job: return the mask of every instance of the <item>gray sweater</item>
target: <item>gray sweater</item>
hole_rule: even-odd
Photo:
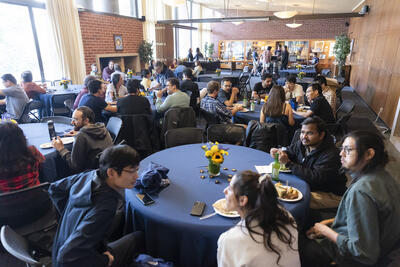
[[[73,145],[72,152],[65,148],[59,151],[61,156],[67,163],[72,170],[77,171],[81,171],[89,169],[97,168],[98,158],[99,153],[105,149],[113,145],[112,139],[108,131],[105,127],[103,123],[96,123],[94,124],[90,124],[81,128],[77,135],[75,136],[75,140]]]
[[[170,108],[172,108],[189,107],[190,101],[190,97],[186,93],[179,91],[170,95],[169,94],[163,103],[161,98],[158,98],[156,102],[156,108],[157,112],[161,113],[164,112]]]

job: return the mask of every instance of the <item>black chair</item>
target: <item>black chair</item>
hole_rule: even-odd
[[[110,117],[109,121],[108,122],[106,127],[110,134],[113,140],[114,143],[114,145],[117,140],[118,136],[122,126],[122,122],[121,118],[117,117]]]
[[[299,139],[300,141],[300,137],[301,129],[297,129],[294,134],[291,141],[291,145],[292,145],[298,141]]]
[[[260,123],[259,121],[251,120],[248,124],[246,131],[246,141],[245,145],[248,147],[260,150],[269,153],[270,149],[274,147],[283,146],[287,146],[288,142],[288,132],[286,128],[283,124],[277,123]]]
[[[350,118],[355,107],[355,103],[351,100],[344,100],[340,107],[339,108],[336,113],[336,122],[333,124],[327,124],[327,127],[331,134],[335,136],[336,140],[338,140],[348,132],[347,122]]]
[[[330,78],[332,77],[332,73],[330,69],[322,69],[321,71],[321,75],[326,76],[324,77]]]
[[[219,124],[220,122],[218,118],[215,114],[209,112],[203,109],[200,109],[200,117],[206,121],[206,125],[205,129],[209,129],[208,128],[210,125]]]
[[[248,93],[246,92],[251,91],[250,82],[251,77],[248,73],[242,72],[239,77],[239,83],[238,85],[241,95],[243,95],[243,93]]]
[[[166,148],[168,148],[187,144],[202,143],[203,143],[203,130],[198,128],[190,127],[186,127],[184,128],[180,128],[168,130],[165,134],[165,144]]]
[[[342,83],[340,86],[336,88],[336,97],[339,98],[341,104],[342,102],[343,104],[342,91],[344,87],[344,86]]]
[[[72,120],[70,117],[60,116],[50,116],[48,117],[43,117],[40,122],[45,123],[51,120],[55,123],[70,124],[71,124]]]
[[[47,191],[50,183],[44,183],[36,186],[11,192],[0,194],[0,225],[9,225],[19,233],[24,236],[43,231],[47,229],[54,228],[57,224],[57,214]]]
[[[243,145],[246,137],[246,131],[244,127],[238,125],[232,124],[216,124],[209,126],[207,130],[207,137],[208,141],[215,142],[231,144],[238,145]]]
[[[64,101],[64,106],[69,110],[69,114],[71,114],[68,116],[72,116],[72,114],[74,110],[73,105],[74,107],[74,100],[73,100],[70,98]]]
[[[199,76],[197,79],[198,82],[208,82],[213,80],[213,77],[209,76]]]
[[[17,233],[8,225],[1,226],[0,236],[1,242],[6,251],[8,251],[11,255],[25,263],[27,267],[32,266],[51,266],[51,253],[42,249],[37,247],[30,242],[22,236]]]
[[[25,104],[23,111],[21,115],[16,121],[19,123],[35,122],[39,122],[40,121],[39,116],[39,111],[42,107],[42,105],[40,101],[32,100],[32,98],[29,102]],[[34,118],[32,119],[31,120],[31,115]]]
[[[188,127],[196,127],[196,116],[195,112],[192,107],[188,107],[186,108],[171,108],[165,112],[162,127],[162,134],[164,135],[168,130],[172,129]]]
[[[75,99],[76,95],[72,93],[70,94],[56,94],[52,95],[51,101],[52,105],[51,108],[51,112],[52,116],[60,115],[63,116],[70,116],[70,109],[65,106],[64,102],[69,99],[71,99],[72,103]]]

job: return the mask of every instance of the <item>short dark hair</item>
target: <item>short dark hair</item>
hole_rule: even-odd
[[[140,87],[140,81],[136,79],[129,79],[126,85],[127,89],[129,93],[137,93]]]
[[[150,71],[147,69],[143,69],[145,70],[142,70],[141,74],[142,78],[146,77],[149,73],[150,75]]]
[[[183,71],[183,75],[184,75],[189,78],[193,80],[194,76],[193,78],[193,73],[191,69],[189,68],[185,68]]]
[[[262,81],[263,79],[263,81],[267,79],[267,78],[271,78],[272,79],[273,78],[272,74],[268,73],[264,73],[261,78]]]
[[[82,114],[82,119],[85,120],[87,118],[89,121],[89,123],[94,123],[95,121],[95,115],[91,108],[90,108],[86,106],[81,106],[76,109],[76,111],[80,111]]]
[[[84,86],[87,88],[90,81],[96,80],[97,78],[95,76],[91,75],[87,75],[84,79]]]
[[[211,94],[216,91],[219,91],[220,87],[220,86],[219,82],[215,81],[209,81],[207,84],[207,93]]]
[[[323,83],[326,87],[327,85],[327,81],[325,77],[321,75],[318,75],[314,78],[314,82],[316,82],[322,85]]]
[[[170,82],[170,84],[174,86],[175,84],[177,90],[178,88],[179,90],[179,84],[180,86],[179,81],[177,78],[170,78],[166,81]]]
[[[322,88],[320,84],[316,82],[314,82],[309,86],[311,87],[313,91],[317,90],[320,96],[321,94],[322,96]]]
[[[107,179],[107,169],[111,168],[117,171],[118,175],[121,175],[123,169],[128,166],[135,167],[139,166],[140,160],[140,155],[134,149],[127,145],[116,145],[118,146],[113,146],[106,149],[102,152],[99,162],[99,168],[97,172],[99,178],[103,180],[103,181]]]
[[[17,84],[17,81],[15,77],[11,74],[5,74],[1,76],[1,79],[5,81],[9,81],[15,84]]]
[[[96,79],[97,80],[93,80],[88,83],[88,89],[91,94],[96,94],[98,92],[102,85],[102,82]]]
[[[118,73],[116,73],[114,72],[111,76],[111,80],[113,85],[116,86],[119,81],[120,81],[121,77],[122,76]]]
[[[154,65],[156,67],[162,67],[164,64],[160,61],[156,61]]]
[[[361,173],[368,173],[372,171],[378,167],[384,168],[386,164],[387,164],[389,160],[387,151],[385,149],[384,141],[380,135],[374,132],[368,131],[357,130],[349,133],[343,137],[343,141],[348,137],[353,138],[355,142],[355,148],[358,154],[358,159],[364,155],[366,151],[370,148],[374,149],[375,153],[374,157],[365,165],[361,171]]]
[[[22,80],[25,82],[31,82],[33,81],[33,77],[32,72],[28,70],[29,71],[24,71],[21,75]]]
[[[271,50],[272,48],[273,47],[269,46],[268,45],[267,50]]]
[[[320,134],[323,132],[327,133],[326,132],[326,126],[325,122],[319,117],[317,116],[313,116],[305,119],[301,124],[301,125],[305,125],[314,124],[317,126],[317,130],[319,133]]]
[[[221,84],[222,82],[222,84],[226,81],[228,81],[232,83],[231,79],[228,77],[224,77],[222,80]]]
[[[287,78],[287,82],[292,83],[296,83],[297,79],[296,80],[296,76],[292,75]]]
[[[114,66],[114,70],[117,71],[121,71],[121,68],[119,64],[117,63],[115,63]]]

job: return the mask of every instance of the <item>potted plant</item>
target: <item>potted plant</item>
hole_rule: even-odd
[[[153,42],[148,42],[145,40],[143,40],[139,47],[139,51],[138,51],[141,62],[146,63],[151,62],[149,61],[153,59],[153,47],[152,49]]]
[[[209,50],[208,42],[205,42],[204,49],[204,57],[207,58],[208,56],[208,48]]]
[[[214,51],[214,43],[210,43],[210,45],[208,47],[208,53],[210,58],[212,58]]]
[[[334,47],[334,54],[339,68],[338,73],[339,71],[339,77],[343,76],[342,75],[342,69],[346,62],[347,57],[350,52],[350,40],[346,34],[342,34],[344,35],[336,36],[336,39]]]

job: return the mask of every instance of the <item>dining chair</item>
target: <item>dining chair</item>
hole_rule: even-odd
[[[186,127],[184,128],[180,128],[168,130],[165,134],[165,147],[167,148],[188,144],[203,143],[203,130],[198,128],[190,127]]]
[[[246,137],[246,131],[244,127],[238,125],[232,124],[216,124],[209,126],[207,129],[207,140],[212,142],[216,142],[230,144],[239,145],[243,145]]]
[[[110,134],[113,140],[114,145],[115,143],[116,142],[120,131],[122,126],[122,122],[121,118],[117,117],[110,117],[106,127]]]
[[[65,106],[64,102],[69,99],[70,99],[73,101],[75,100],[76,96],[75,94],[71,93],[67,94],[53,94],[51,98],[51,104],[52,102],[51,109],[51,114],[52,116],[61,115],[65,115],[70,116],[70,110]]]
[[[23,111],[19,118],[18,118],[15,120],[19,123],[25,123],[32,122],[31,116],[32,118],[33,116],[33,121],[38,122],[39,122],[39,111],[42,107],[42,105],[40,101],[34,100],[31,99],[30,101],[25,104]]]

